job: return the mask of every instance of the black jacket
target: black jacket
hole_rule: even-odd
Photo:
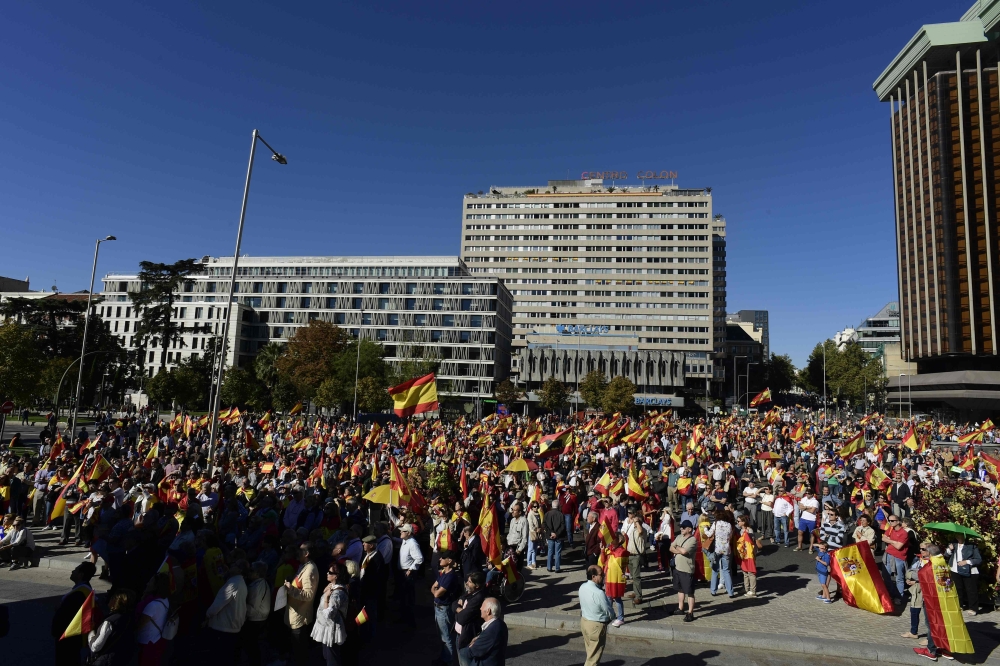
[[[554,533],[557,540],[562,540],[566,538],[565,520],[560,509],[549,509],[545,514],[543,518],[543,534],[546,540],[550,538],[550,534]]]
[[[373,554],[364,570],[364,575],[361,579],[360,595],[363,600],[378,599],[382,597],[385,580],[385,574],[384,570],[386,566],[382,557],[376,549]],[[362,565],[366,560],[362,558]]]
[[[502,619],[496,619],[481,632],[476,641],[469,649],[475,666],[505,666],[505,655],[508,638],[508,630]]]
[[[476,571],[481,571],[485,568],[486,557],[482,547],[481,538],[477,535],[470,541],[471,545],[464,547],[461,553],[461,565],[463,578]]]
[[[455,610],[455,622],[462,626],[462,632],[459,634],[457,648],[466,648],[473,638],[478,635],[483,622],[480,613],[482,603],[488,594],[484,587],[470,594],[463,595],[455,605],[454,610],[462,600],[468,600],[465,607],[462,611]]]

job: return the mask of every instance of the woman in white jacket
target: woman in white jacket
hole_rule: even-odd
[[[346,583],[350,580],[345,565],[335,562],[330,563],[327,574],[328,583],[324,591],[316,615],[316,619],[311,634],[311,638],[322,645],[322,653],[327,666],[338,666],[340,662],[340,647],[346,639],[345,616],[348,605],[348,595]]]

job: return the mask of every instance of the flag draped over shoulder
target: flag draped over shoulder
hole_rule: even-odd
[[[439,410],[439,406],[436,385],[436,377],[434,373],[410,380],[399,385],[389,388],[388,392],[393,400],[395,414],[400,417],[411,416],[415,414]]]
[[[958,595],[951,577],[951,572],[945,558],[936,554],[919,570],[918,577],[921,588],[928,626],[935,645],[939,648],[951,653],[974,653],[974,648],[963,617]]]
[[[878,614],[893,613],[893,603],[878,569],[869,545],[865,540],[861,542],[832,551],[830,568],[831,574],[838,583],[844,600],[848,605]]]

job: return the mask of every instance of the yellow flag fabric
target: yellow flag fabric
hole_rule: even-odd
[[[436,377],[434,372],[424,376],[410,380],[394,387],[389,388],[388,392],[394,401],[394,411],[396,415],[402,417],[424,412],[435,411],[439,408],[436,384]]]
[[[963,617],[959,599],[948,563],[942,555],[931,556],[927,563],[922,566],[918,574],[918,579],[923,595],[925,611],[930,632],[937,647],[951,653],[974,653],[974,648]]]
[[[864,431],[860,432],[845,443],[838,453],[839,456],[846,459],[865,450],[866,445],[864,437]]]
[[[830,563],[830,573],[838,583],[844,601],[849,605],[878,614],[893,613],[893,603],[877,567],[869,545],[865,540],[857,544],[843,547],[831,552]]]

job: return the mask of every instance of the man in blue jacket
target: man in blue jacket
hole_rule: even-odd
[[[499,601],[493,597],[488,597],[482,602],[481,611],[481,616],[484,621],[481,632],[470,644],[469,651],[476,666],[504,666],[508,635],[508,629],[502,619]]]

